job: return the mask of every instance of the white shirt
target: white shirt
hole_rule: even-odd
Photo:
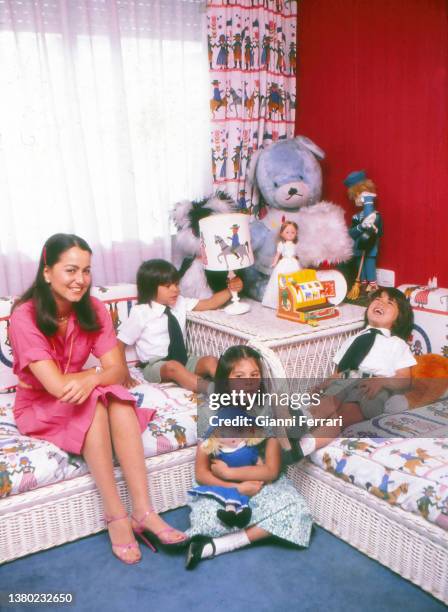
[[[152,300],[151,304],[140,304],[134,305],[130,312],[129,317],[120,327],[117,338],[127,345],[135,345],[137,355],[141,363],[165,358],[168,354],[169,341],[168,324],[168,318],[165,312],[166,306]],[[178,321],[185,339],[186,313],[194,309],[200,300],[178,296],[175,306],[170,309]]]
[[[397,336],[392,336],[390,329],[378,328],[383,333],[375,335],[375,340],[371,349],[359,366],[359,371],[376,376],[385,377],[393,377],[397,370],[415,365],[417,363],[407,343],[402,339]],[[361,335],[367,333],[371,326],[367,326],[356,335],[346,340],[335,355],[333,361],[338,364],[355,339]]]

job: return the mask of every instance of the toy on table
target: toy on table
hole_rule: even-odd
[[[275,309],[278,309],[278,274],[286,274],[299,271],[301,267],[296,255],[296,247],[298,240],[298,225],[293,221],[287,220],[280,226],[279,240],[275,257],[272,266],[274,268],[265,291],[262,302],[263,306]]]
[[[347,283],[343,274],[335,269],[327,270],[317,270],[317,279],[322,283],[324,295],[330,303],[336,306],[341,303],[342,303],[346,296],[347,292]]]
[[[278,280],[279,302],[277,316],[283,318],[302,323],[306,323],[312,326],[317,326],[319,320],[331,318],[339,315],[339,312],[335,306],[329,302],[325,294],[325,289],[324,284],[318,279],[316,270],[306,269],[291,274],[279,275]]]
[[[201,446],[204,451],[215,459],[223,461],[230,467],[244,467],[262,464],[257,447],[265,438],[242,437],[241,427],[232,429],[216,427],[210,429],[206,434],[206,439]],[[226,525],[242,528],[248,525],[252,515],[252,511],[249,505],[250,498],[246,495],[241,494],[236,487],[225,487],[217,485],[198,485],[189,490],[189,494],[194,497],[202,496],[211,497],[224,506],[217,510],[217,518]],[[219,409],[217,416],[224,419],[238,417],[250,418],[246,412],[232,407]]]
[[[271,265],[276,252],[278,235],[282,223],[287,219],[298,223],[299,233],[296,255],[302,266],[309,267],[319,267],[324,261],[329,264],[347,261],[351,258],[353,242],[348,233],[342,208],[328,202],[320,202],[322,175],[318,160],[324,157],[323,151],[309,139],[301,135],[292,139],[278,141],[252,155],[247,180],[255,188],[251,200],[254,204],[259,197],[253,209],[256,218],[251,222],[251,240],[255,258],[255,265],[243,271],[245,290],[254,299],[262,301],[272,270]]]
[[[365,170],[351,172],[344,181],[344,185],[348,188],[347,193],[349,199],[354,202],[355,206],[363,209],[354,215],[349,233],[354,242],[354,253],[357,263],[357,277],[354,285],[348,295],[350,299],[357,300],[360,295],[360,289],[364,288],[367,293],[373,292],[378,288],[376,276],[376,260],[378,253],[379,238],[383,235],[383,227],[381,215],[375,210],[375,203],[377,195],[376,185],[367,176]]]

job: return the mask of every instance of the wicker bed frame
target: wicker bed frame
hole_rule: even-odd
[[[307,461],[303,461],[288,468],[288,475],[301,494],[306,498],[316,523],[365,554],[412,582],[448,605],[448,536],[447,532],[416,515],[393,506],[369,493],[326,472],[319,467]]]
[[[351,484],[342,481],[307,461],[289,467],[288,475],[307,501],[317,524],[441,600],[448,605],[448,534],[441,529],[416,516],[394,507]],[[87,536],[105,529],[100,498],[92,478],[87,475],[0,500],[0,561],[4,562]],[[155,510],[162,512],[187,504],[187,490],[191,486],[194,470],[195,446],[147,460],[148,481]],[[116,467],[116,475],[120,493],[127,506],[129,502],[127,491],[120,469]]]
[[[92,477],[88,474],[0,500],[0,563],[43,550],[96,533],[106,528],[100,497]],[[160,512],[186,505],[187,491],[191,486],[194,469],[195,446],[151,458],[146,460],[149,487],[152,503],[155,509]],[[127,489],[120,468],[116,468],[115,473],[120,495],[129,510],[129,500]]]
[[[307,499],[317,524],[448,604],[448,534],[439,527],[376,498],[367,492],[341,480],[305,460],[289,468],[288,473],[294,484]],[[99,494],[89,474],[0,500],[0,563],[99,532],[105,527]],[[148,480],[154,508],[161,512],[185,505],[194,470],[195,447],[164,454],[147,460]],[[203,334],[196,334],[190,323],[187,335],[191,351],[201,354],[200,345],[206,344],[208,353],[219,355],[223,349],[236,342],[250,344],[260,351],[267,366],[267,375],[276,378],[286,377],[285,369],[277,353],[262,342],[248,342],[222,330],[215,333],[208,327],[206,339]],[[130,502],[120,468],[115,468],[120,494],[128,507]],[[316,346],[310,346],[310,340],[302,349],[317,355],[316,347],[329,340],[316,337]],[[303,362],[303,356],[295,354],[296,363]],[[332,340],[332,349],[337,350],[339,342]],[[325,364],[330,364],[330,358],[326,356]],[[320,377],[323,363],[319,362]]]

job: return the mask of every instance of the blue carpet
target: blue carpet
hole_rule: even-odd
[[[157,611],[234,612],[249,609],[259,612],[293,611],[314,612],[325,609],[334,612],[386,612],[404,609],[408,612],[432,612],[446,610],[445,606],[418,588],[320,528],[316,528],[309,549],[302,550],[273,541],[263,543],[201,563],[191,572],[184,571],[184,552],[164,551],[154,554],[143,546],[143,561],[138,565],[126,566],[112,556],[107,535],[103,533],[6,564],[0,570],[0,592],[74,592],[75,602],[72,606],[7,606],[2,610],[61,610],[123,612]],[[184,530],[188,525],[188,510],[183,508],[166,514],[171,524]]]

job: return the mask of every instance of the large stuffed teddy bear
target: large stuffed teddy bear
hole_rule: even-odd
[[[284,220],[296,221],[299,228],[298,241],[296,252],[302,267],[318,267],[324,262],[334,265],[349,260],[352,254],[352,240],[347,232],[343,209],[329,202],[320,202],[322,175],[318,160],[324,158],[324,152],[309,139],[302,136],[291,139],[277,142],[262,150],[252,157],[248,178],[260,192],[261,200],[257,207],[258,217],[251,224],[251,238],[255,259],[255,265],[242,271],[246,293],[256,300],[261,301],[272,270],[271,266],[276,252],[280,226]]]
[[[218,192],[212,196],[199,201],[182,201],[176,204],[171,214],[174,223],[178,231],[174,239],[173,252],[174,263],[179,269],[181,275],[180,286],[181,294],[185,297],[204,299],[211,297],[213,291],[217,291],[226,287],[227,272],[205,272],[200,257],[199,220],[214,214],[234,212],[235,204],[231,197],[223,192]]]

